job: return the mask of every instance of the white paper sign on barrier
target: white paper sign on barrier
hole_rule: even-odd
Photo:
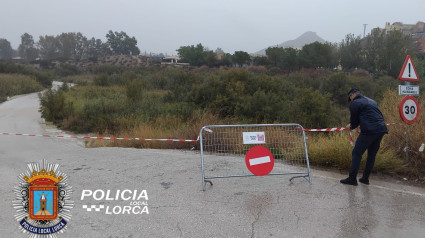
[[[265,132],[243,132],[243,144],[264,144],[266,143],[265,138]]]

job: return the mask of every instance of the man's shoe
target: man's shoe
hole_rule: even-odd
[[[364,184],[369,185],[369,179],[365,178],[363,178],[363,177],[359,179],[359,183],[360,182]]]
[[[358,185],[357,180],[356,178],[348,177],[348,178],[340,180],[341,183],[344,184],[356,186]]]

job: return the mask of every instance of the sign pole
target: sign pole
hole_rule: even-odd
[[[406,163],[409,163],[410,159],[409,158],[409,132],[410,126],[408,125],[406,125],[406,145],[405,149],[406,157]]]
[[[406,132],[405,130],[406,138],[405,152],[406,154],[406,163],[410,163],[409,152],[409,136],[410,124],[414,123],[419,115],[420,108],[418,103],[416,99],[411,96],[412,95],[419,96],[419,86],[413,85],[411,87],[411,82],[418,82],[419,78],[410,56],[411,55],[407,55],[404,63],[401,70],[398,79],[404,81],[404,88],[399,84],[399,95],[409,95],[404,98],[400,104],[399,109],[400,115],[403,121],[406,122]]]
[[[406,163],[409,163],[410,159],[409,158],[409,129],[410,127],[408,123],[406,126]],[[404,83],[407,87],[408,86],[410,85],[410,81],[404,81]]]

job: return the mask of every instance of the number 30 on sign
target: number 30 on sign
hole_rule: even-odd
[[[406,96],[401,102],[399,108],[400,115],[403,121],[409,124],[411,124],[415,122],[419,116],[419,111],[420,111],[418,102],[414,97],[410,96]]]

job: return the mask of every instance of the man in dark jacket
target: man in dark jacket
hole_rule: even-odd
[[[368,150],[366,165],[363,174],[362,178],[359,179],[360,183],[369,184],[369,176],[373,168],[375,162],[375,158],[380,146],[380,143],[384,135],[388,132],[384,120],[383,116],[375,101],[362,95],[357,88],[352,88],[348,93],[350,104],[350,124],[346,125],[346,129],[353,130],[360,126],[361,133],[357,139],[355,146],[352,152],[352,162],[349,177],[340,181],[341,183],[351,185],[357,185],[357,175],[362,157],[365,151]]]

